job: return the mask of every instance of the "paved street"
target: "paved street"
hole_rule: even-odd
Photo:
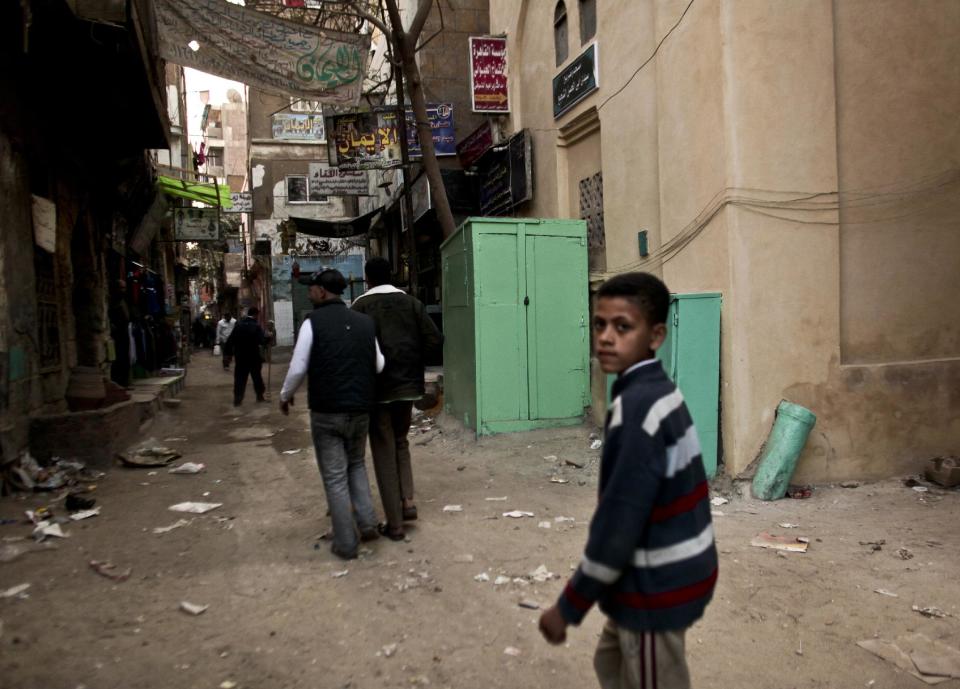
[[[166,469],[113,468],[95,491],[101,516],[63,526],[69,537],[55,540],[55,551],[27,553],[0,566],[0,591],[29,582],[28,597],[0,599],[0,686],[11,689],[211,688],[235,681],[240,688],[519,687],[562,689],[596,686],[589,664],[602,619],[595,611],[563,648],[547,647],[536,631],[537,612],[517,605],[522,599],[548,605],[563,585],[529,576],[541,565],[564,579],[579,556],[594,498],[597,453],[589,450],[588,428],[498,436],[478,443],[441,418],[442,431],[416,432],[414,448],[420,518],[406,543],[376,540],[358,562],[337,561],[318,537],[330,526],[300,397],[295,415],[284,419],[274,406],[247,402],[238,413],[230,406],[230,378],[207,353],[199,353],[191,364],[181,406],[157,418],[144,436],[180,450],[185,461],[206,463],[205,474],[169,475]],[[857,640],[916,632],[960,646],[960,585],[955,576],[960,537],[955,527],[958,493],[918,493],[891,481],[852,489],[818,489],[811,500],[764,504],[737,498],[715,510],[722,569],[717,597],[688,639],[695,687],[866,687],[896,689],[923,684],[855,646]],[[760,530],[810,536],[810,552],[782,554],[748,546]],[[0,499],[0,518],[18,518],[56,495],[39,494]],[[222,502],[223,506],[203,516],[176,514],[166,508],[187,500]],[[90,569],[89,560],[108,561],[132,576],[116,583]],[[29,524],[0,526],[4,547],[30,532]],[[952,616],[931,620],[911,610],[913,604],[938,607]],[[197,617],[179,610],[182,601],[210,607]],[[272,390],[276,400],[284,366],[273,369]],[[190,523],[162,534],[152,533],[183,518]],[[509,510],[531,511],[535,517],[503,518]],[[883,541],[880,551],[859,543]],[[776,526],[787,522],[801,525],[790,531]],[[908,561],[896,552],[908,548]]]

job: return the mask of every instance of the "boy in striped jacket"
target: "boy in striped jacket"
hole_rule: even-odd
[[[714,543],[707,482],[696,432],[681,393],[665,373],[655,354],[665,339],[670,294],[660,279],[645,273],[627,273],[612,278],[598,289],[592,326],[595,353],[604,372],[618,374],[606,420],[597,509],[592,520],[583,560],[556,604],[541,615],[540,630],[553,645],[565,642],[567,625],[578,625],[595,602],[608,618],[593,660],[602,689],[687,689],[690,685],[685,656],[685,632],[702,614],[712,595],[717,577],[718,560]]]

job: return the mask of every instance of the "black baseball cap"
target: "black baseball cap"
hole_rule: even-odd
[[[334,294],[342,295],[347,286],[347,282],[342,273],[334,269],[327,269],[314,274],[310,281],[310,285],[317,285]]]

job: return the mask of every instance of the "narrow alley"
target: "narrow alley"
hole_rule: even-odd
[[[584,687],[594,682],[590,661],[603,618],[595,610],[559,649],[545,645],[536,628],[539,612],[519,605],[549,605],[580,556],[594,502],[597,461],[586,427],[505,435],[477,441],[447,420],[419,421],[412,432],[421,514],[406,542],[373,541],[357,561],[336,560],[320,536],[330,527],[301,399],[288,418],[271,403],[231,407],[230,377],[209,354],[195,357],[178,408],[164,412],[146,431],[147,443],[177,448],[184,462],[202,462],[207,469],[198,475],[171,475],[168,468],[112,468],[93,491],[100,515],[64,525],[65,536],[34,547],[24,512],[49,505],[55,517],[67,515],[56,493],[22,494],[0,500],[4,559],[0,559],[0,592],[28,583],[26,591],[0,599],[0,686],[9,689],[223,687],[253,688],[498,687]],[[855,645],[872,638],[891,640],[914,631],[954,647],[960,645],[960,586],[953,566],[960,540],[952,520],[960,494],[932,488],[920,493],[894,480],[851,488],[819,487],[810,499],[767,503],[735,497],[733,484],[724,484],[729,503],[714,508],[721,568],[717,599],[687,639],[696,687],[866,687],[895,689],[922,684]],[[808,553],[778,552],[749,546],[752,538],[763,531],[810,538]],[[204,516],[171,512],[168,507],[187,500],[223,503]],[[109,573],[131,573],[126,581],[113,581],[91,568],[91,560],[116,565]],[[271,392],[276,401],[285,366],[273,365]],[[180,609],[182,601],[209,608],[196,617]],[[927,617],[911,608],[938,608],[946,617]],[[503,517],[513,509],[533,513],[530,517]],[[179,523],[183,525],[161,534],[153,530]]]

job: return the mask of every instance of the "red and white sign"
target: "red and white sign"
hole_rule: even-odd
[[[473,112],[482,113],[509,113],[507,57],[507,39],[503,37],[470,37],[471,83]]]

